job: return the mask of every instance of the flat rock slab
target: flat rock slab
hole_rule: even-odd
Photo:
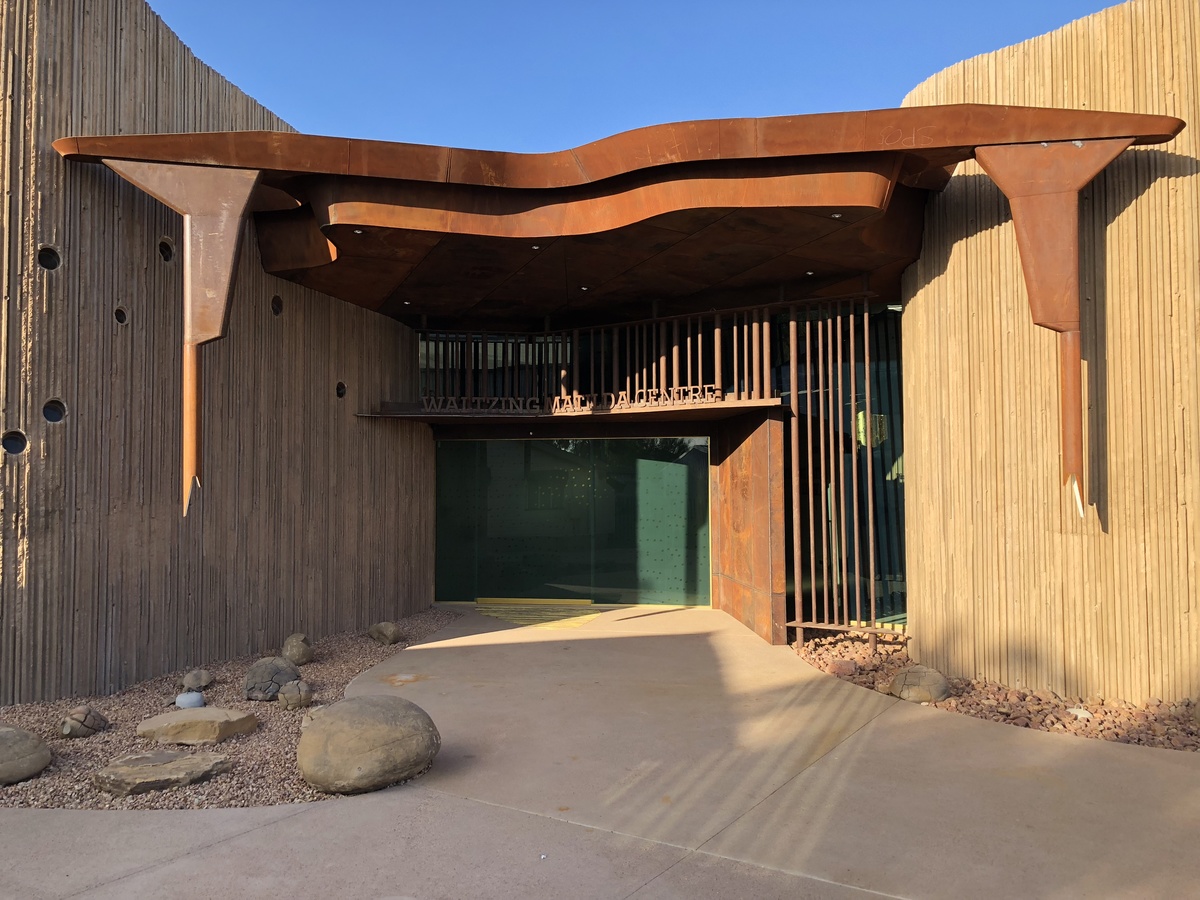
[[[258,719],[251,713],[216,707],[182,709],[165,713],[144,720],[137,726],[137,733],[141,737],[164,743],[194,746],[218,743],[232,736],[252,732],[258,727]]]
[[[190,753],[176,751],[157,750],[144,753],[126,755],[115,759],[93,776],[94,784],[100,789],[119,797],[192,784],[231,770],[233,765],[228,756],[208,752]]]
[[[36,734],[16,727],[0,724],[0,784],[13,784],[33,777],[41,773],[51,762],[52,754],[46,742]]]
[[[441,744],[440,734],[429,715],[418,706],[402,698],[391,696],[370,696],[343,700],[323,708],[302,733],[297,749],[297,764],[305,780],[316,789],[329,793],[355,793],[376,790],[416,776],[429,767]]]

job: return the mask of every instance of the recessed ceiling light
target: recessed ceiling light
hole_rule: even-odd
[[[411,302],[409,301],[403,301],[404,305],[410,305]]]
[[[841,219],[843,214],[839,213],[834,213],[830,216],[835,219]]]
[[[587,291],[588,289],[589,288],[585,286],[581,286],[580,289],[582,291]]]
[[[534,250],[538,250],[540,249],[540,245],[532,245],[532,249]]]
[[[363,230],[361,229],[357,229],[357,228],[353,230],[353,234],[359,235],[363,234]]]
[[[811,276],[815,274],[815,272],[813,271],[807,271],[804,273],[808,276]]]

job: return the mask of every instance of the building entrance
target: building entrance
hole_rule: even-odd
[[[582,599],[605,604],[638,603],[706,605],[710,602],[708,438],[658,437],[629,439],[493,440],[442,440],[437,447],[437,555],[436,598],[442,601],[576,601]]]

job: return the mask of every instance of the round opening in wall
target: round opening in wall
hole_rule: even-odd
[[[62,421],[66,415],[66,407],[62,400],[57,398],[49,399],[44,405],[42,412],[46,421],[52,423],[57,423]]]
[[[24,433],[18,430],[13,430],[4,433],[0,438],[0,444],[7,453],[15,455],[23,453],[28,448],[28,441]]]
[[[117,307],[114,311],[114,318],[119,325],[125,325],[128,321],[128,314],[124,307]]]
[[[165,262],[172,262],[175,251],[174,243],[170,238],[164,237],[158,242],[158,252],[161,258]]]
[[[345,397],[347,390],[346,384],[342,382],[338,382],[336,386],[336,395],[339,399]]]
[[[271,297],[270,306],[272,314],[279,317],[283,311],[283,303],[282,298],[278,295]]]
[[[55,248],[48,246],[44,246],[39,249],[37,256],[38,265],[47,270],[55,270],[61,265],[61,258],[58,252]]]

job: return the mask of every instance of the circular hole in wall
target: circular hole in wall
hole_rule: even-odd
[[[28,448],[28,441],[24,433],[18,430],[11,430],[0,436],[0,444],[7,453],[15,455],[23,453]]]
[[[174,256],[175,250],[173,241],[170,238],[164,237],[158,242],[158,253],[164,262],[171,262]]]
[[[347,390],[346,384],[342,382],[338,382],[336,386],[336,396],[339,398],[344,398],[346,394]]]
[[[273,315],[278,316],[282,314],[283,310],[283,303],[282,299],[278,294],[272,297],[270,303],[270,307]]]
[[[49,399],[44,405],[42,412],[47,422],[54,423],[62,422],[66,415],[66,407],[62,400],[57,398]]]
[[[117,307],[114,311],[114,317],[117,323],[121,325],[127,324],[128,320],[128,314],[124,307]]]
[[[37,259],[38,265],[47,270],[55,270],[61,265],[61,258],[58,252],[55,248],[48,246],[43,246],[38,250]]]

